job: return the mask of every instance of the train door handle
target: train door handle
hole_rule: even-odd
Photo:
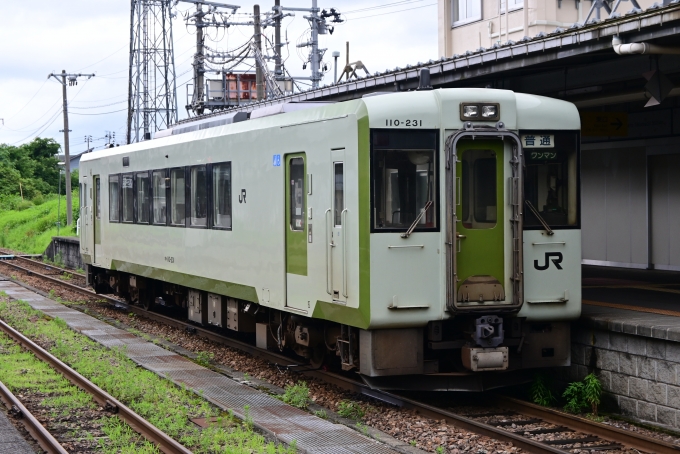
[[[456,233],[457,243],[457,252],[460,253],[461,251],[461,240],[466,238],[466,235],[461,235],[463,234]]]

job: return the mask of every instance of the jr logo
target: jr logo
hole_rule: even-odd
[[[534,268],[541,271],[546,270],[550,267],[550,262],[552,262],[558,270],[562,270],[560,264],[563,260],[563,255],[559,252],[545,252],[545,261],[544,265],[539,265],[538,260],[534,260]]]

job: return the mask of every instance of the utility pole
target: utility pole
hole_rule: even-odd
[[[283,76],[281,53],[282,44],[281,43],[281,28],[282,12],[280,8],[280,0],[275,0],[275,7],[274,5],[275,15],[274,19],[275,25],[275,41],[274,45],[275,49],[275,70],[274,74],[277,79]]]
[[[192,102],[195,107],[195,113],[199,115],[203,114],[204,110],[203,104],[204,100],[204,86],[205,82],[204,77],[205,72],[204,65],[204,37],[203,22],[204,14],[201,3],[196,5],[195,24],[197,32],[196,35],[196,53],[193,65],[194,67],[194,79],[195,83],[194,90],[194,94]]]
[[[254,39],[255,47],[261,52],[262,48],[261,43],[261,33],[260,12],[260,8],[258,4],[254,4]],[[260,63],[256,61],[256,80],[257,100],[261,100],[265,99],[263,81],[263,71]]]
[[[90,151],[90,142],[92,141],[92,137],[91,135],[87,135],[85,136],[85,140],[87,144],[87,146],[86,153]]]
[[[67,74],[65,70],[61,72],[56,74],[52,73],[48,75],[48,78],[52,77],[62,84],[63,102],[64,132],[64,158],[65,180],[66,199],[67,219],[67,225],[72,225],[72,208],[71,191],[70,168],[69,139],[68,110],[66,83],[68,77],[68,82],[69,86],[77,85],[77,79],[80,77],[86,77],[89,79],[96,74]]]
[[[298,48],[311,47],[308,63],[310,63],[312,75],[308,78],[312,83],[312,88],[318,88],[323,75],[321,69],[321,62],[327,49],[319,49],[318,34],[333,33],[334,28],[327,25],[326,18],[333,17],[332,23],[339,23],[343,22],[338,11],[332,8],[328,12],[325,10],[320,10],[317,6],[317,0],[312,0],[312,8],[308,9],[304,8],[298,8],[280,7],[280,10],[309,12],[310,14],[303,17],[309,21],[311,32],[311,37],[309,41],[297,45]],[[306,62],[302,67],[306,70]],[[295,79],[303,79],[299,77]]]

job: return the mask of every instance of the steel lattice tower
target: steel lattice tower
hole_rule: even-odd
[[[163,129],[176,122],[178,117],[174,57],[171,18],[171,0],[131,0],[130,54],[128,102],[127,144],[150,139],[153,132]]]

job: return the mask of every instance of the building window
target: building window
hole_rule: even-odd
[[[170,224],[176,226],[185,226],[186,214],[186,209],[185,200],[186,196],[185,177],[185,172],[184,168],[170,169],[170,194],[171,192],[170,209],[171,213],[170,220]]]
[[[127,223],[134,223],[134,195],[133,174],[123,174],[122,177],[122,222]]]
[[[166,202],[167,174],[167,170],[157,170],[152,173],[153,210],[153,223],[159,225],[166,225]]]
[[[150,188],[149,172],[144,172],[142,173],[137,173],[136,176],[137,218],[137,222],[141,224],[149,224],[149,220]]]
[[[515,10],[520,9],[523,7],[523,0],[501,0],[501,8],[502,12],[505,12],[505,9],[506,1],[509,7],[509,11],[511,12]]]
[[[482,19],[482,7],[481,0],[452,0],[452,7],[453,18],[452,22],[453,26],[463,25],[470,22],[477,21]]]
[[[218,164],[214,164],[212,168],[213,198],[214,207],[213,216],[213,227],[224,229],[232,229],[232,223],[231,183],[231,163],[222,163]]]
[[[120,190],[119,183],[120,178],[119,175],[113,175],[109,177],[109,221],[114,222],[120,222],[120,212],[119,197],[120,195],[119,188]]]
[[[206,165],[192,167],[190,173],[191,183],[190,188],[191,213],[190,226],[204,227],[207,226],[208,198],[207,178]]]

